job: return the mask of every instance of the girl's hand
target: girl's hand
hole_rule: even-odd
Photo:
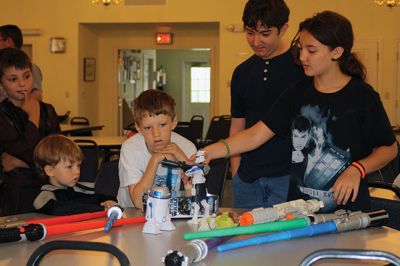
[[[352,193],[353,193],[351,200],[353,203],[356,199],[358,194],[360,183],[361,176],[358,170],[352,166],[348,166],[345,170],[338,178],[332,188],[333,198],[339,206],[341,204],[346,205]]]

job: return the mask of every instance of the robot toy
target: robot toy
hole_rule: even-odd
[[[148,197],[147,201],[146,216],[146,222],[143,228],[142,232],[152,234],[158,234],[162,231],[172,231],[176,229],[171,221],[171,217],[169,209],[169,202],[171,194],[167,186],[160,186],[154,185],[150,191]]]

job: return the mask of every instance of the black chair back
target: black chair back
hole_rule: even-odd
[[[186,138],[195,144],[196,143],[196,139],[195,134],[190,122],[178,122],[177,125],[173,131]]]
[[[68,111],[63,115],[58,115],[59,124],[60,123],[62,123],[67,121],[69,117],[70,113],[70,111]]]
[[[101,194],[106,195],[117,196],[118,191],[120,183],[119,180],[119,171],[118,167],[119,163],[119,159],[114,159],[110,160],[104,160],[98,172],[98,173],[95,184],[95,192]]]
[[[72,117],[70,123],[72,125],[90,125],[88,118],[84,117]],[[93,136],[93,134],[91,130],[87,130],[89,131],[86,131],[78,133],[72,133],[69,135],[74,136]]]
[[[196,140],[201,140],[203,135],[204,119],[205,118],[201,115],[193,115],[190,121],[190,124],[193,130]]]
[[[230,161],[229,159],[221,158],[223,159],[218,159],[210,161],[209,166],[210,166],[210,170],[206,177],[206,182],[205,182],[208,193],[214,194],[219,196],[219,202],[221,203],[223,198],[225,183],[225,182],[227,178],[230,173],[229,169],[230,167]]]
[[[231,120],[231,116],[229,115],[222,115],[220,116],[215,116],[212,118],[205,138],[199,146],[202,147],[216,142],[220,140],[220,139],[224,139],[228,137],[229,135]]]
[[[100,157],[100,154],[99,149],[96,142],[91,140],[85,140],[75,139],[77,140],[73,140],[78,144],[82,151],[84,156],[84,159],[81,165],[80,178],[79,182],[95,182],[97,174]]]

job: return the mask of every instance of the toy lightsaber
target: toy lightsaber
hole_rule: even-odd
[[[25,241],[27,240],[32,241],[45,239],[46,236],[57,235],[71,233],[88,230],[95,229],[103,227],[107,224],[107,221],[103,220],[101,221],[86,221],[78,222],[67,224],[46,225],[40,224],[34,224],[24,225],[19,227],[2,229],[0,231],[0,243],[12,242]],[[145,222],[145,217],[134,217],[132,218],[126,218],[115,221],[114,226],[137,223],[141,223]]]
[[[313,213],[317,212],[324,206],[323,201],[319,201],[315,199],[311,199],[306,201],[302,199],[297,199],[299,200],[295,200],[274,205],[272,208],[256,208],[251,211],[243,213],[240,217],[240,226],[246,225],[257,224],[268,222],[272,222],[284,219],[284,218],[288,219],[288,215],[301,216],[306,216]]]
[[[284,240],[306,237],[331,233],[342,232],[375,226],[382,226],[388,221],[388,213],[384,210],[377,211],[368,213],[356,212],[349,214],[346,218],[342,218],[332,221],[325,222],[308,226],[307,227],[259,236],[221,245],[217,247],[217,252],[222,252],[230,250],[255,245],[259,245]]]
[[[246,226],[241,226],[204,231],[192,232],[185,233],[183,237],[185,240],[189,240],[203,238],[210,238],[228,236],[233,236],[247,234],[253,234],[271,232],[287,230],[304,227],[310,225],[310,219],[307,217],[292,220],[272,222],[269,223],[257,224]]]
[[[220,238],[215,238],[209,239],[204,241],[199,239],[193,240],[184,246],[179,250],[169,250],[167,255],[162,258],[162,262],[164,262],[166,266],[187,266],[193,263],[198,262],[204,259],[207,255],[208,251],[221,244],[227,241],[231,237],[222,237]]]
[[[0,224],[0,230],[6,228],[17,227],[22,225],[35,224],[42,224],[46,225],[63,224],[80,221],[88,220],[107,216],[108,211],[98,211],[100,212],[87,213],[71,215],[55,217],[37,219],[25,221],[7,222],[3,224]]]
[[[107,232],[109,231],[117,219],[121,219],[122,217],[123,208],[122,207],[118,205],[115,205],[110,208],[109,208],[107,213],[108,217],[106,225],[104,228],[104,231]]]

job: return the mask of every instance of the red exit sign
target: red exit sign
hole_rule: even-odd
[[[173,34],[171,33],[157,33],[156,36],[156,43],[159,44],[172,44],[173,38]]]

